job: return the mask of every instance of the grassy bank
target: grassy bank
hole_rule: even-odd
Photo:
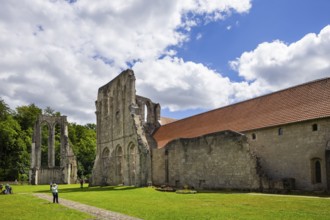
[[[93,217],[87,214],[67,208],[63,206],[56,204],[51,203],[45,200],[40,199],[33,196],[32,193],[33,190],[39,190],[39,187],[24,186],[18,185],[13,185],[14,194],[6,195],[0,194],[0,206],[1,208],[0,219],[16,220],[32,220],[36,219],[59,220],[74,220],[89,219],[93,219]]]
[[[240,193],[227,193],[221,192],[189,194],[180,194],[156,191],[152,188],[110,187],[93,187],[80,189],[78,184],[76,185],[60,185],[59,190],[59,199],[63,198],[106,209],[126,214],[144,219],[212,219],[330,219],[330,199],[326,198],[295,196],[272,196],[260,194]],[[27,212],[31,218],[22,218],[23,219],[41,219],[44,217],[40,214],[32,218],[37,209],[41,214],[46,209],[48,213],[46,217],[63,213],[65,217],[71,215],[70,219],[78,218],[83,219],[89,218],[81,216],[77,213],[60,206],[54,206],[31,196],[32,192],[39,192],[49,193],[49,186],[14,186],[15,195],[0,195],[0,205],[7,215],[10,213]],[[10,206],[3,209],[5,204],[10,201]],[[58,217],[55,219],[66,219],[63,217]],[[26,206],[23,204],[30,204]]]

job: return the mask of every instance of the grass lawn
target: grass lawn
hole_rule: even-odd
[[[60,205],[51,203],[45,200],[37,198],[30,193],[34,190],[32,186],[27,187],[25,186],[13,186],[13,189],[19,191],[20,188],[29,193],[18,193],[14,191],[14,194],[6,195],[0,194],[0,204],[1,210],[0,215],[0,219],[7,220],[30,220],[38,219],[57,220],[61,219],[66,220],[70,220],[93,219],[93,217],[87,214],[71,209],[65,207]]]
[[[171,219],[199,219],[197,220],[206,219],[330,219],[330,198],[321,198],[297,196],[268,195],[244,193],[229,193],[221,192],[189,194],[180,194],[165,192],[159,192],[152,188],[112,187],[87,187],[80,189],[78,184],[74,185],[59,185],[59,200],[63,198],[106,209],[145,219]],[[33,197],[29,193],[36,192],[40,192],[49,193],[49,186],[13,186],[15,195],[0,195],[0,204],[2,211],[0,219],[51,219],[51,217],[57,217],[53,219],[86,219],[90,217],[69,210],[59,205],[49,203]],[[29,217],[23,218],[9,218],[16,215],[22,215],[27,212]],[[1,217],[5,213],[5,218]]]

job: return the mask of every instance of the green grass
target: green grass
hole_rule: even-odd
[[[155,219],[159,220],[164,219],[225,219],[330,219],[330,198],[321,198],[297,196],[272,196],[260,194],[238,193],[228,193],[224,192],[212,193],[180,194],[165,192],[159,192],[152,188],[112,187],[93,187],[80,189],[78,184],[74,185],[59,185],[59,199],[63,198],[106,209],[145,219]],[[40,192],[49,193],[49,186],[13,186],[15,195],[0,195],[0,206],[3,211],[1,215],[5,212],[6,216],[15,216],[15,213],[29,213],[29,217],[21,219],[42,219],[49,216],[55,216],[62,213],[68,213],[63,215],[65,217],[56,217],[56,219],[64,219],[70,215],[70,219],[87,219],[83,216],[78,217],[76,212],[71,212],[63,207],[54,205],[33,197],[29,194],[32,192]],[[2,219],[15,219],[13,218],[1,218]],[[27,193],[25,194],[15,194],[17,193]]]
[[[14,192],[15,194],[7,195],[0,194],[0,206],[1,208],[0,219],[17,220],[43,219],[52,220],[71,220],[78,219],[76,220],[85,219],[92,219],[93,217],[87,214],[71,209],[65,207],[57,204],[54,204],[42,199],[40,199],[28,193],[23,194]],[[33,188],[29,187],[24,187],[25,191]],[[23,187],[14,186],[14,189],[20,189]]]

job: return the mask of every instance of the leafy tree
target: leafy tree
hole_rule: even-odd
[[[47,105],[46,110],[45,108],[43,113],[44,115],[53,116],[61,116],[61,113],[60,112],[56,112],[55,110],[48,106]]]
[[[0,98],[0,119],[1,121],[6,119],[11,113],[11,111],[7,104],[5,103],[3,99]]]
[[[21,129],[20,135],[24,143],[22,146],[23,146],[23,150],[20,155],[20,160],[18,163],[20,168],[19,169],[19,173],[22,174],[28,174],[29,169],[30,165],[30,159],[31,147],[33,131],[34,124],[37,120],[38,116],[42,114],[42,110],[34,104],[29,104],[31,105],[24,106],[20,106],[16,108],[16,112],[14,113],[14,117],[20,125]]]
[[[0,177],[7,180],[13,180],[17,178],[19,172],[27,165],[28,161],[26,161],[26,154],[23,153],[26,149],[25,135],[21,131],[19,123],[10,115],[4,120],[0,120]]]
[[[55,110],[48,106],[47,105],[46,109],[44,109],[43,113],[44,115],[53,116],[55,114]]]
[[[32,130],[35,123],[38,117],[38,116],[42,114],[42,110],[39,108],[34,104],[31,104],[27,106],[21,106],[16,108],[16,111],[15,118],[19,123],[22,129],[22,130]],[[32,135],[32,131],[31,131],[31,135]]]
[[[96,150],[96,132],[95,128],[96,126],[92,124],[88,124],[84,126],[75,124],[74,122],[69,125],[69,134],[70,144],[72,147],[77,158],[78,164],[78,175],[79,177],[83,176],[87,177],[91,174],[94,162]]]
[[[22,181],[26,180],[29,172],[31,147],[34,124],[40,114],[42,114],[42,110],[34,104],[26,105],[28,106],[20,106],[16,108],[16,112],[10,109],[6,103],[0,98],[0,180],[11,180],[18,179]],[[84,126],[73,123],[68,125],[69,133],[69,140],[78,161],[78,175],[88,177],[91,173],[95,157],[96,147],[96,124],[88,124]],[[48,156],[48,127],[44,125],[41,130],[42,140],[42,163],[47,166]],[[55,165],[59,165],[60,149],[60,128],[58,125],[55,129],[55,150],[56,152]],[[44,114],[54,116],[59,116],[62,114],[48,107],[44,110]]]

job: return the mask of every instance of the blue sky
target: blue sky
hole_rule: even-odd
[[[135,73],[137,94],[150,98],[161,105],[163,117],[182,118],[313,80],[330,76],[330,0],[198,0],[125,0],[100,0],[96,1],[80,0],[75,1],[57,0],[24,0],[18,1],[2,0],[0,11],[0,96],[13,110],[18,106],[34,103],[42,108],[50,107],[68,116],[68,121],[80,123],[95,123],[95,103],[98,88],[107,83],[127,68],[132,68]]]
[[[232,71],[228,64],[228,60],[233,60],[238,57],[245,51],[249,51],[255,49],[261,42],[271,42],[278,39],[287,43],[291,43],[299,40],[305,35],[309,33],[317,33],[324,27],[330,23],[330,1],[318,0],[314,1],[310,0],[254,0],[250,12],[245,14],[234,14],[223,21],[214,22],[194,28],[191,33],[192,40],[178,50],[178,56],[182,57],[186,60],[203,63],[231,78],[237,80],[242,80],[237,76],[237,72]],[[199,39],[195,39],[199,34],[203,36]]]
[[[320,0],[313,1],[309,0],[253,0],[252,7],[249,13],[243,14],[234,13],[223,21],[213,22],[195,28],[190,32],[191,40],[178,49],[178,56],[184,59],[198,63],[202,63],[234,81],[244,81],[244,78],[240,77],[238,72],[233,70],[227,61],[233,60],[240,56],[244,51],[250,51],[255,49],[261,42],[271,42],[275,40],[280,40],[288,44],[296,42],[308,33],[318,33],[321,29],[330,24],[330,1]],[[197,109],[185,111],[170,112],[165,109],[164,114],[176,118],[180,118],[199,113],[204,111],[204,109]],[[329,77],[330,71],[324,76]]]

